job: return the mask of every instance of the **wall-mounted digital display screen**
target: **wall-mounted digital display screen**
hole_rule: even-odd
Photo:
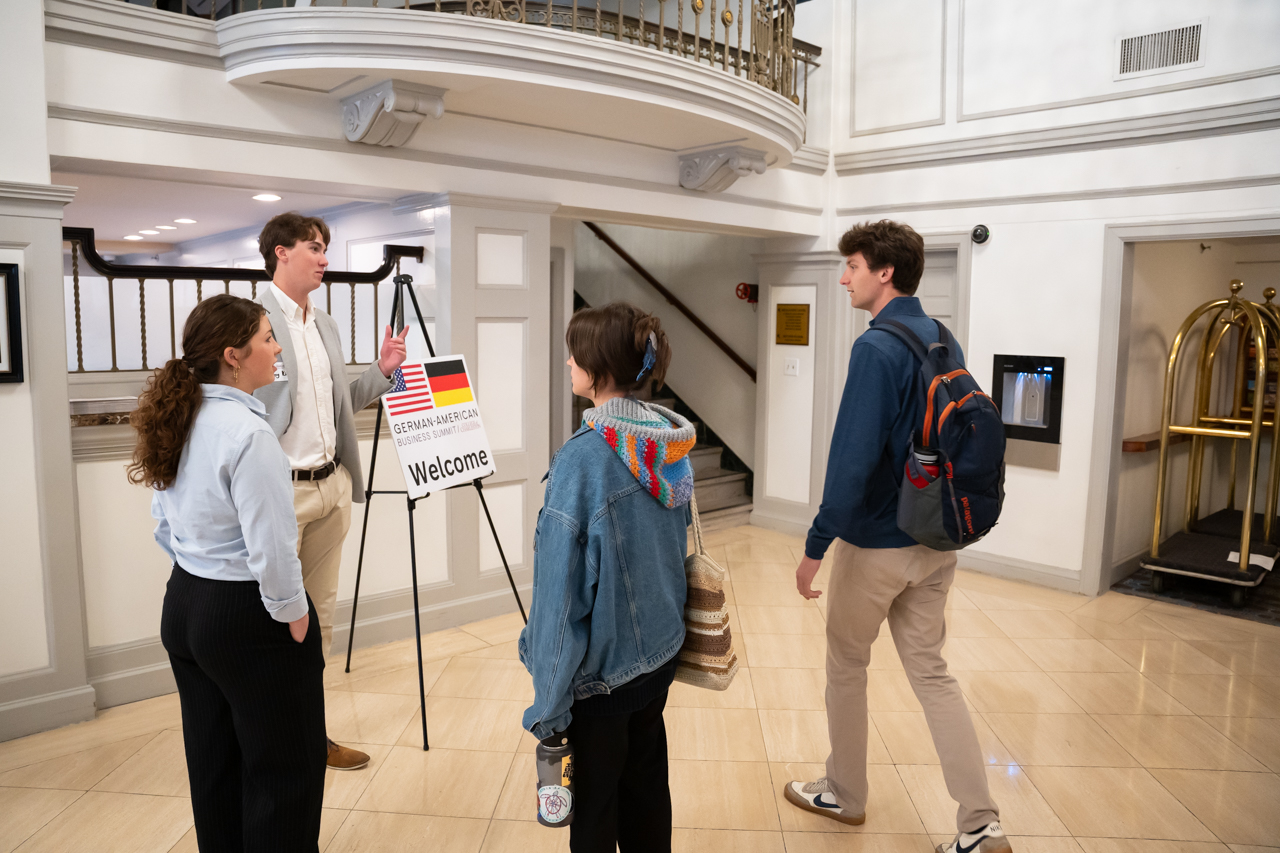
[[[1064,358],[997,354],[994,359],[992,399],[1000,410],[1007,438],[1052,443],[1060,443],[1060,431],[1064,362]]]

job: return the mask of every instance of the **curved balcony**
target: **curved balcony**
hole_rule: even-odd
[[[348,140],[403,146],[424,118],[448,111],[625,140],[681,153],[683,184],[704,189],[721,189],[734,179],[694,174],[713,171],[706,162],[690,162],[709,151],[729,152],[736,175],[789,163],[804,140],[809,69],[817,65],[820,49],[792,39],[795,0],[720,0],[630,0],[380,0],[344,0],[341,6],[301,0],[287,7],[253,8],[281,0],[150,0],[150,5],[215,21],[218,46],[229,80],[241,85],[273,85],[329,94],[342,100]]]

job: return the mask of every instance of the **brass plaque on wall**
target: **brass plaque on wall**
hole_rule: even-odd
[[[779,345],[790,345],[809,346],[809,319],[810,305],[806,303],[801,304],[780,304],[776,306],[777,311],[776,322],[775,343]]]

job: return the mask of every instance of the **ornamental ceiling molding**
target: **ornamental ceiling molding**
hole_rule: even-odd
[[[146,133],[169,134],[350,154],[353,148],[342,139],[144,116],[50,102],[48,109],[49,120],[124,128]],[[695,194],[673,184],[623,176],[410,148],[370,147],[358,150],[360,154],[469,170],[516,175],[664,195],[679,195],[691,198]],[[821,217],[824,207],[782,201],[772,197],[757,197],[725,193],[714,197],[699,193],[699,197],[742,206],[810,217]],[[190,181],[193,177],[180,168],[115,164],[111,173],[145,178],[163,174],[172,180]],[[101,167],[99,159],[63,153],[50,158],[58,171],[97,173]],[[561,205],[561,214],[567,209],[581,214],[581,218],[594,218],[615,221],[620,211],[615,207],[576,207]],[[808,231],[801,227],[796,232],[817,235],[819,230]],[[819,228],[815,219],[811,228]]]
[[[1107,149],[1259,131],[1280,127],[1280,97],[1269,97],[1193,109],[1087,122],[1035,130],[999,133],[933,142],[836,153],[833,162],[838,176],[953,165],[967,163]]]
[[[72,186],[4,181],[0,181],[0,198],[16,200],[65,205],[73,200],[78,188]]]
[[[679,182],[683,188],[712,193],[719,193],[729,188],[741,177],[753,173],[764,174],[767,164],[764,152],[739,146],[730,146],[680,156]]]
[[[77,188],[68,186],[4,181],[0,181],[0,215],[24,216],[45,219],[61,219],[63,215],[63,208],[74,199]]]
[[[309,7],[244,12],[216,22],[215,28],[229,83],[265,82],[285,72],[339,69],[413,79],[425,74],[465,75],[479,79],[512,80],[667,107],[752,132],[772,156],[787,164],[804,139],[805,117],[801,109],[786,98],[748,79],[660,52],[541,27],[514,26],[505,21],[404,10],[363,8]]]
[[[456,206],[529,213],[553,214],[560,208],[559,203],[506,198],[455,192],[424,192],[399,197],[390,205],[394,215],[403,215],[442,208]]]
[[[395,80],[384,80],[376,85],[341,100],[343,129],[348,141],[388,147],[401,147],[410,139],[426,116],[437,120],[444,114],[443,89]]]

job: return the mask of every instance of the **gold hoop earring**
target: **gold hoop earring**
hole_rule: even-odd
[[[233,371],[233,383],[238,384],[238,381],[240,369],[237,365]]]

